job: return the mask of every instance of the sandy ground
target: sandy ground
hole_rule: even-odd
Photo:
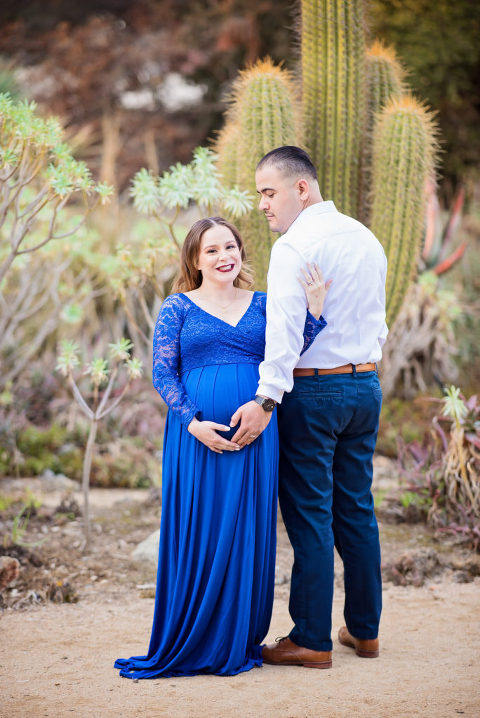
[[[131,546],[125,538],[112,534],[111,525],[120,526],[107,492],[97,494],[97,513],[106,509],[113,524],[103,522],[103,533],[96,535],[94,556],[85,563],[86,575],[95,570],[100,580],[78,585],[79,603],[59,605],[47,602],[22,611],[7,609],[0,617],[0,718],[58,717],[101,718],[119,717],[172,718],[262,717],[267,718],[341,718],[345,717],[393,718],[421,716],[429,718],[453,718],[460,715],[476,718],[480,717],[480,576],[469,583],[455,583],[453,572],[445,571],[419,588],[385,583],[380,658],[371,660],[361,659],[334,640],[333,668],[329,670],[266,666],[235,677],[221,678],[214,676],[133,682],[119,677],[112,664],[116,658],[146,653],[153,612],[153,598],[141,598],[137,583],[154,579],[154,573],[135,575],[128,557]],[[289,582],[277,586],[272,625],[267,641],[288,633],[291,623],[288,613]],[[391,533],[391,527],[382,528],[386,552],[418,544],[419,538],[408,527]],[[292,556],[283,526],[279,523],[278,572],[280,580],[288,574]],[[125,543],[110,571],[99,572],[101,550],[105,551],[107,540]],[[340,565],[333,611],[334,636],[343,622]],[[158,520],[157,511],[152,509],[142,530],[146,536]],[[129,529],[137,540],[140,530],[136,523]],[[68,525],[67,539],[71,541],[75,526]],[[131,499],[143,500],[146,495],[141,493]],[[63,533],[63,526],[53,537]]]
[[[0,677],[1,717],[8,718],[31,716],[128,717],[170,717],[195,718],[228,716],[278,718],[341,718],[349,716],[450,718],[460,714],[474,718],[480,717],[480,590],[477,582],[459,585],[443,582],[432,588],[391,587],[384,592],[385,604],[382,626],[381,657],[371,660],[357,658],[353,652],[335,642],[333,668],[329,670],[266,666],[235,677],[201,677],[133,682],[119,677],[111,665],[118,656],[144,653],[150,633],[153,599],[138,599],[92,605],[88,603],[50,605],[25,614],[13,612],[1,619]],[[291,626],[285,598],[276,600],[269,639],[285,634]],[[341,596],[337,595],[334,607],[334,626],[341,625]]]

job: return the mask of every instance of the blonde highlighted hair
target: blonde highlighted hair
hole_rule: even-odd
[[[185,292],[198,288],[202,282],[202,273],[197,267],[202,237],[207,230],[218,225],[224,226],[230,230],[239,248],[242,262],[242,267],[234,282],[234,286],[241,288],[252,288],[254,283],[253,274],[247,263],[245,250],[243,241],[236,227],[222,217],[215,216],[198,220],[191,227],[186,237],[182,248],[179,272],[176,277],[172,289],[172,293]]]

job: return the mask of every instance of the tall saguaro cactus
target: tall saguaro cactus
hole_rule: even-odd
[[[340,211],[353,215],[357,215],[362,136],[364,129],[365,107],[365,41],[363,0],[301,0],[301,23],[300,27],[302,92],[302,109],[306,147],[318,171],[321,192],[326,199],[333,199]]]
[[[359,216],[362,222],[369,224],[370,215],[372,170],[372,155],[373,135],[376,117],[390,99],[399,97],[405,93],[404,70],[397,59],[394,49],[376,40],[368,49],[366,53],[366,122],[363,146]]]
[[[403,71],[393,50],[376,41],[367,52],[365,44],[364,0],[299,0],[301,14],[299,37],[301,49],[301,118],[304,144],[317,169],[321,192],[325,199],[333,199],[340,211],[359,218],[373,230],[385,247],[389,262],[387,285],[387,319],[392,325],[414,274],[422,240],[425,211],[424,186],[427,177],[434,178],[435,128],[431,115],[406,92]],[[217,143],[221,170],[226,182],[254,193],[254,168],[263,154],[277,146],[302,142],[295,120],[296,108],[290,75],[266,60],[243,72],[235,84],[233,102],[227,114],[227,123]],[[273,238],[262,216],[255,208],[242,218],[240,224],[257,277],[257,284],[263,288]]]
[[[377,119],[374,134],[373,157],[372,208],[371,229],[384,246],[388,261],[388,270],[386,288],[387,324],[392,324],[400,309],[410,283],[415,275],[423,233],[426,203],[426,182],[434,175],[435,139],[435,125],[430,112],[409,94],[388,103]]]
[[[239,130],[238,126],[233,119],[231,123],[228,122],[218,135],[215,145],[215,149],[218,156],[217,166],[222,178],[223,183],[229,188],[232,188],[238,184],[238,167],[237,162],[238,152]]]
[[[233,88],[232,104],[229,111],[227,123],[216,148],[221,157],[220,164],[221,170],[227,180],[232,181],[227,164],[236,162],[236,181],[242,190],[247,190],[255,196],[255,168],[262,156],[275,147],[288,144],[298,144],[300,138],[297,126],[295,93],[290,73],[273,64],[268,57],[241,73]],[[257,287],[265,288],[270,251],[274,238],[263,215],[256,208],[236,221],[247,248],[248,255],[255,269]],[[233,151],[236,144],[236,156],[233,160]]]

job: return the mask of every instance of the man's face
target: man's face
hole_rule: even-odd
[[[260,196],[259,208],[265,215],[272,231],[283,233],[287,231],[290,226],[305,206],[304,196],[302,192],[302,181],[286,175],[278,170],[275,166],[266,164],[256,171],[256,189]]]

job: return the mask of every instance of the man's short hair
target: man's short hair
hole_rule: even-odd
[[[275,166],[281,172],[289,176],[300,176],[307,175],[314,180],[318,181],[317,172],[308,154],[303,150],[296,146],[282,146],[269,152],[258,162],[257,169],[264,166],[271,165]]]

